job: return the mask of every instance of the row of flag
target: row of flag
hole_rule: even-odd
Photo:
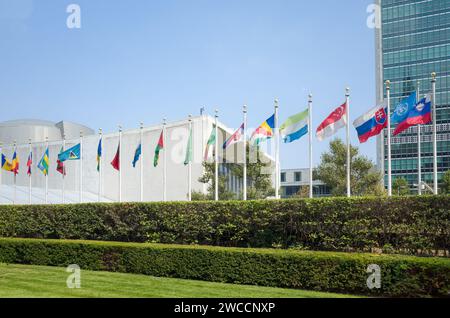
[[[391,123],[396,125],[393,135],[397,135],[412,126],[431,122],[431,98],[429,94],[417,101],[417,94],[415,92],[401,101],[395,108],[391,116]],[[387,110],[385,105],[375,107],[355,120],[353,124],[357,132],[359,140],[362,144],[370,138],[380,134],[383,129],[387,127]],[[280,134],[284,143],[290,143],[299,139],[308,133],[309,127],[309,110],[307,109],[288,118],[280,127]],[[316,129],[316,137],[320,141],[333,135],[341,128],[346,126],[346,102],[333,111]],[[250,143],[255,146],[274,136],[275,124],[275,114],[273,114],[254,131],[250,138]],[[64,175],[67,174],[63,163],[68,160],[80,160],[81,144],[78,144],[65,151],[62,147],[57,159],[57,171]],[[19,173],[19,158],[15,150],[11,162],[2,153],[1,169],[12,172],[16,175]],[[222,147],[224,149],[244,140],[244,122],[224,143]],[[49,149],[47,148],[37,166],[45,176],[49,173]],[[158,165],[160,152],[164,149],[164,133],[162,130],[154,152],[154,168]],[[217,136],[214,125],[212,131],[205,148],[204,159],[208,159],[211,147],[215,144]],[[192,128],[189,134],[188,145],[184,164],[187,165],[192,159]],[[111,165],[115,169],[120,171],[120,143]],[[135,168],[143,150],[140,142],[136,149],[132,163]],[[97,170],[100,171],[100,163],[102,156],[102,139],[100,138],[97,150]],[[27,163],[27,173],[31,176],[31,168],[33,161],[33,155],[30,151]]]

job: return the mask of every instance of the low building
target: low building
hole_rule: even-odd
[[[309,187],[309,168],[305,168],[301,169],[281,169],[281,194],[282,198],[289,198],[294,196],[300,193],[303,187]],[[326,197],[331,195],[331,190],[326,184],[319,180],[313,180],[313,193],[314,197]]]

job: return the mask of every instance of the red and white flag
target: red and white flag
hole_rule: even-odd
[[[346,102],[333,111],[319,126],[317,129],[316,134],[318,140],[321,141],[335,134],[340,128],[345,127],[347,123],[346,116]]]

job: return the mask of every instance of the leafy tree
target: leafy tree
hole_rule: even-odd
[[[392,188],[393,194],[396,195],[403,196],[408,195],[410,194],[410,190],[409,185],[406,179],[402,178],[397,178],[393,181]]]
[[[291,197],[294,198],[309,198],[309,185],[305,185],[307,186],[301,186],[299,190],[296,194]]]
[[[445,172],[443,176],[441,188],[441,193],[444,194],[450,194],[450,170],[449,170]]]
[[[264,173],[264,169],[269,167],[271,163],[265,163],[261,161],[261,153],[258,151],[256,158],[250,159],[250,148],[247,144],[247,199],[264,199],[270,196],[273,196],[275,191],[272,186],[271,175]],[[199,178],[199,182],[208,184],[208,192],[207,196],[196,193],[193,199],[205,200],[213,200],[215,191],[215,163],[203,162],[203,166],[205,171],[203,175]],[[219,200],[227,200],[236,199],[235,193],[228,191],[226,186],[227,176],[219,176]],[[227,165],[229,170],[237,177],[243,179],[243,165],[231,163],[220,163],[220,165]],[[242,192],[239,196],[242,197]]]
[[[336,139],[330,142],[330,151],[322,154],[320,164],[314,174],[315,178],[319,179],[329,186],[334,196],[342,196],[346,195],[346,182],[347,178],[346,171],[347,148],[341,139]],[[365,156],[359,155],[359,151],[357,147],[351,146],[350,150],[351,166],[351,191],[353,195],[385,195],[385,190],[382,181],[382,174],[376,170],[372,161]]]

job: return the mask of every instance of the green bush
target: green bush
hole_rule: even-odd
[[[0,206],[0,237],[100,240],[112,241],[210,245],[232,247],[294,247],[311,250],[346,251],[371,251],[384,248],[387,252],[414,254],[450,253],[450,196],[419,196],[413,197],[371,198],[331,198],[307,200],[289,200],[202,202],[97,204],[25,206]]]
[[[86,241],[47,240],[29,239],[0,239],[0,262],[39,265],[62,266],[77,264],[84,270],[101,270],[143,274],[155,276],[278,287],[293,288],[321,291],[361,294],[374,296],[415,297],[431,296],[448,297],[450,289],[450,258],[422,258],[410,256],[363,254],[335,252],[322,252],[264,249],[251,249],[150,244]],[[369,276],[366,271],[369,264],[378,264],[381,269],[381,288],[369,290],[366,282]]]

